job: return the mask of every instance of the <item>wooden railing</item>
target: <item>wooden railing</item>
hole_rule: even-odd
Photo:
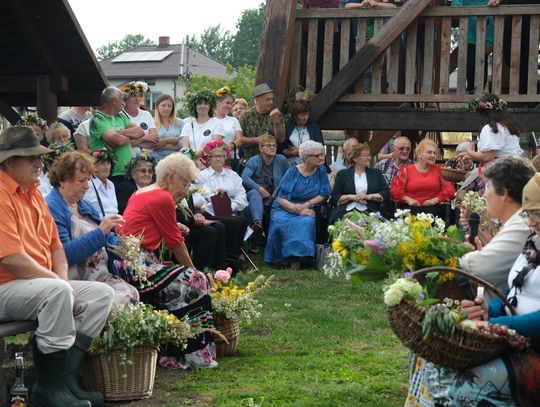
[[[359,77],[353,86],[340,98],[339,102],[468,102],[472,96],[466,91],[467,42],[469,30],[469,17],[477,16],[474,88],[474,94],[480,96],[487,90],[500,96],[509,102],[540,102],[538,90],[538,71],[540,24],[540,5],[535,5],[521,6],[479,7],[438,7],[428,8],[370,65],[371,75],[371,86],[365,90],[363,75]],[[304,86],[315,94],[330,83],[332,79],[362,47],[371,45],[367,36],[368,28],[372,23],[374,36],[398,13],[400,9],[383,10],[366,8],[358,10],[342,9],[315,9],[297,10],[295,25],[295,39],[291,57],[289,76],[289,90],[298,85]],[[489,20],[493,20],[493,50],[486,50],[486,33]],[[512,47],[504,49],[503,41],[504,29],[511,20]],[[521,50],[522,27],[528,27],[529,36],[528,46]],[[457,86],[451,88],[450,77],[457,68]],[[489,68],[488,77],[484,76],[484,64],[489,57]],[[520,75],[527,79],[520,89]],[[505,54],[509,54],[508,67],[505,63]],[[452,45],[452,30],[457,43]],[[358,29],[352,34],[351,29],[356,24]],[[423,48],[416,45],[418,40],[423,43]]]

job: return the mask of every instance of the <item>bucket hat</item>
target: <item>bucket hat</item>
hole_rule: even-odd
[[[41,145],[38,139],[31,128],[27,126],[21,126],[17,125],[8,128],[1,133],[0,134],[0,164],[12,156],[33,156],[52,152],[52,150]]]
[[[254,99],[255,98],[262,95],[267,93],[274,92],[267,83],[262,83],[260,84],[255,86],[253,94]]]

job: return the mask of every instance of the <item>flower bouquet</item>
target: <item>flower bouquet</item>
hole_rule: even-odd
[[[160,345],[171,343],[182,348],[186,346],[188,339],[193,337],[198,333],[193,331],[185,319],[180,319],[166,311],[159,311],[150,306],[143,303],[136,305],[123,305],[114,307],[101,335],[93,341],[88,357],[84,360],[82,369],[85,373],[80,378],[84,388],[102,392],[105,399],[110,401],[139,399],[152,396],[157,360],[157,350]]]
[[[480,220],[480,229],[489,234],[493,236],[497,233],[500,226],[496,221],[490,218],[487,214],[487,206],[485,198],[483,195],[475,191],[469,191],[465,193],[461,204],[469,209],[473,212],[478,213]]]
[[[460,370],[486,362],[511,349],[518,350],[524,350],[528,345],[527,340],[512,330],[498,325],[478,325],[473,321],[469,320],[459,301],[447,298],[441,300],[429,297],[426,289],[417,279],[409,275],[398,279],[385,290],[384,299],[391,328],[406,347],[434,364],[444,367]],[[454,270],[460,274],[468,274],[459,270]]]
[[[229,355],[235,353],[238,345],[239,329],[239,320],[250,324],[254,318],[260,317],[260,310],[262,306],[256,298],[257,293],[270,286],[273,276],[267,278],[263,275],[257,276],[254,281],[248,282],[245,288],[241,288],[232,282],[231,278],[232,270],[230,267],[225,270],[220,270],[216,271],[213,277],[213,282],[211,290],[212,296],[212,305],[215,316],[215,323],[216,329],[222,333],[225,338],[215,338],[217,354],[223,356]]]
[[[443,266],[456,267],[459,258],[469,250],[462,242],[464,235],[451,225],[445,232],[445,224],[443,220],[430,214],[412,215],[409,210],[398,210],[394,220],[386,220],[377,213],[368,214],[355,212],[349,214],[328,229],[333,240],[332,246],[334,250],[324,268],[324,272],[331,277],[343,274],[352,279],[353,285],[368,279],[385,277],[389,274],[400,275],[405,272],[433,266]],[[443,278],[447,280],[453,279],[453,275],[447,275]]]

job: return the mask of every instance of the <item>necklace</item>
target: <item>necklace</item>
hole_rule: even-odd
[[[300,146],[303,142],[306,131],[306,127],[300,128],[297,126],[296,125],[296,129],[298,136],[298,146]]]

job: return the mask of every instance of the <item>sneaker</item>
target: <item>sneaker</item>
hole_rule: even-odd
[[[218,367],[218,362],[215,360],[211,360],[211,361],[207,363],[202,366],[201,367],[201,368],[205,368],[210,369]]]
[[[252,227],[255,239],[258,241],[262,241],[264,240],[266,236],[265,235],[264,229],[260,221],[255,221]]]

